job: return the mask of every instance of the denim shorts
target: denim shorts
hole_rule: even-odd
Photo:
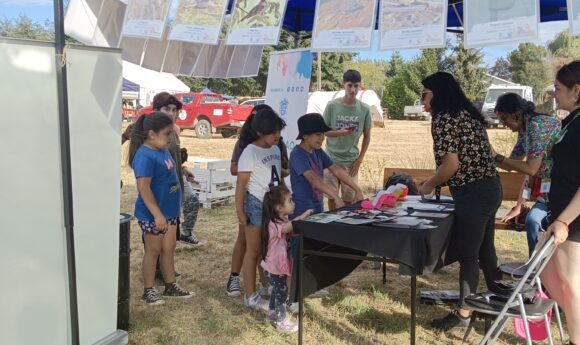
[[[144,236],[146,232],[155,235],[161,235],[165,233],[158,230],[156,226],[155,221],[142,220],[138,220],[138,223],[143,233]],[[167,219],[168,226],[169,225],[178,225],[179,221],[179,216],[174,218]]]
[[[262,218],[262,202],[257,198],[249,193],[246,193],[244,203],[244,211],[248,219],[248,224],[257,227],[261,228]]]

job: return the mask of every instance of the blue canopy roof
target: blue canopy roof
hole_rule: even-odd
[[[139,85],[124,78],[123,79],[123,87],[122,91],[137,92],[141,91],[140,90],[140,85]]]
[[[292,32],[305,31],[312,31],[314,19],[315,5],[315,0],[288,0],[287,8],[283,23],[283,27],[287,30]],[[540,0],[540,8],[541,22],[564,20],[568,20],[567,13],[566,0]],[[447,26],[451,28],[458,27],[462,27],[461,23],[463,14],[463,0],[449,0],[448,19]],[[452,5],[454,3],[461,20],[458,17]],[[230,0],[229,9],[231,10],[234,1]],[[378,9],[376,16],[378,17]],[[376,23],[378,27],[378,19]]]

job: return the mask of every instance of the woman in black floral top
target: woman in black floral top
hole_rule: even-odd
[[[469,102],[453,75],[443,72],[438,72],[429,76],[422,81],[424,88],[422,94],[425,107],[432,115],[432,133],[434,144],[434,152],[437,169],[433,176],[420,184],[419,190],[420,194],[430,194],[436,187],[444,185],[449,186],[455,202],[455,222],[448,251],[449,263],[459,260],[460,266],[460,295],[459,308],[443,318],[434,320],[431,326],[445,331],[468,326],[470,310],[463,308],[464,297],[476,292],[479,280],[479,268],[482,268],[488,288],[493,290],[493,282],[502,276],[497,267],[497,258],[494,244],[495,214],[501,203],[502,191],[490,145],[485,128],[483,115]]]

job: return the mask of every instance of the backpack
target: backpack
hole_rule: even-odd
[[[409,174],[403,173],[393,173],[388,179],[384,187],[385,191],[390,185],[395,185],[399,183],[403,184],[407,186],[409,190],[407,195],[419,195],[418,190],[416,185],[413,179]]]

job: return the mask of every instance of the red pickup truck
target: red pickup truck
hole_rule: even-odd
[[[176,124],[181,128],[195,129],[197,138],[207,139],[211,138],[212,133],[219,133],[225,138],[235,135],[252,111],[253,107],[228,103],[220,94],[204,93],[177,93],[173,95],[184,105],[176,117]],[[152,112],[152,107],[148,106],[141,109],[137,116],[145,115]]]

